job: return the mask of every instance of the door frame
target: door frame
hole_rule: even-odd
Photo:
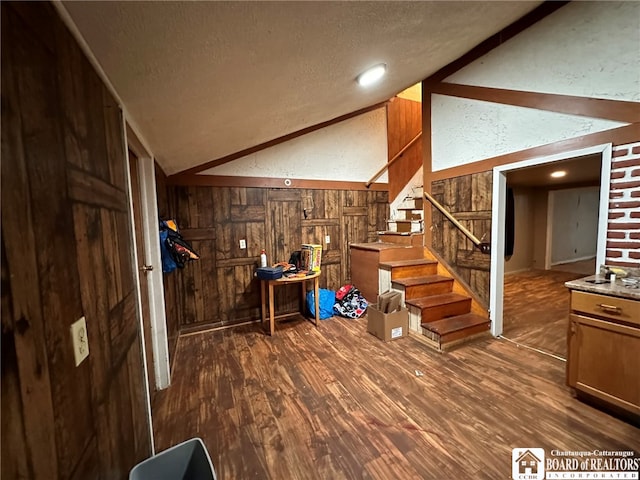
[[[126,124],[127,146],[138,156],[138,169],[140,192],[140,204],[142,216],[142,229],[146,259],[137,259],[136,267],[142,264],[154,266],[147,276],[153,357],[153,369],[155,376],[155,387],[159,390],[167,388],[170,384],[170,370],[168,340],[164,293],[162,266],[160,250],[155,172],[155,162],[153,157],[138,139],[131,127]],[[133,219],[133,210],[131,204],[131,215]],[[142,308],[139,303],[140,313]]]
[[[612,144],[608,143],[541,157],[537,157],[499,166],[493,168],[492,218],[491,237],[490,298],[490,308],[491,332],[493,336],[501,336],[503,329],[504,266],[504,256],[498,253],[504,251],[505,242],[504,238],[505,228],[506,174],[510,171],[569,159],[586,155],[601,154],[601,171],[596,268],[600,265],[605,263],[606,249],[607,222],[609,206],[610,176],[612,152]]]

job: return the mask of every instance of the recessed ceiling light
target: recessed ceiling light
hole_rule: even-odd
[[[558,170],[560,171],[555,171],[550,174],[551,177],[556,178],[560,178],[566,176],[566,171]]]
[[[370,68],[361,74],[357,78],[357,82],[362,86],[368,86],[373,84],[382,78],[386,72],[386,64],[380,64]]]

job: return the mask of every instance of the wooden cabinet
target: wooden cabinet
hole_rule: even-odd
[[[573,290],[571,294],[571,310],[568,337],[567,384],[579,394],[584,393],[635,415],[640,415],[640,301]]]

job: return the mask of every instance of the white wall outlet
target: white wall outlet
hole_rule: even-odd
[[[331,239],[330,236],[331,235],[326,235],[325,238],[325,242],[326,244],[330,244]]]
[[[79,366],[81,362],[89,356],[89,344],[85,317],[83,316],[71,325],[71,332],[75,361],[75,365]]]
[[[242,239],[239,241],[239,245],[240,249],[246,249],[246,240],[244,239]]]

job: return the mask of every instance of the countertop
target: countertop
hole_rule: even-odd
[[[619,277],[617,278],[614,284],[610,283],[609,280],[605,280],[603,276],[595,275],[594,275],[566,282],[565,286],[570,289],[629,299],[636,300],[640,300],[640,288],[631,288],[624,285]],[[593,283],[593,281],[600,282],[604,281],[604,283]]]

